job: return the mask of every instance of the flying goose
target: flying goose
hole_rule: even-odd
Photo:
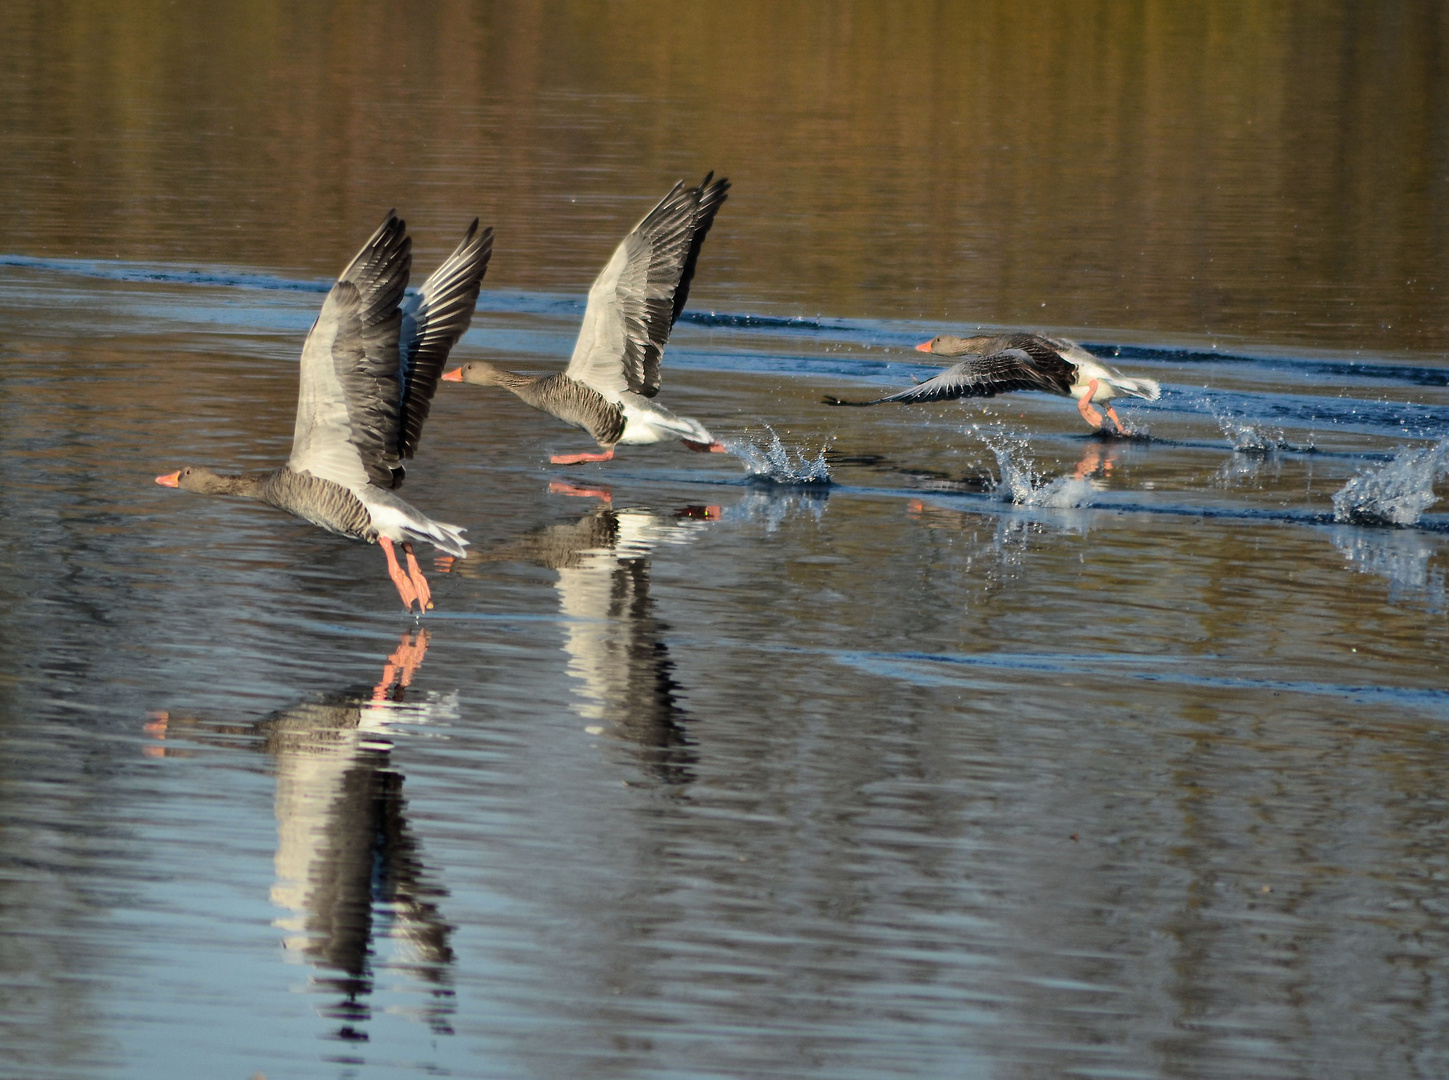
[[[565,372],[537,378],[508,371],[484,361],[469,362],[442,376],[447,381],[503,386],[528,404],[590,434],[605,452],[553,455],[552,464],[611,460],[617,444],[648,444],[678,438],[691,450],[721,452],[725,449],[698,421],[675,415],[652,400],[660,388],[660,359],[672,328],[686,302],[702,244],[730,186],[726,178],[713,182],[710,172],[697,188],[685,188],[681,180],[626,236],[592,286],[578,339]]]
[[[997,336],[961,337],[941,334],[915,347],[917,351],[947,356],[964,356],[959,363],[905,391],[870,401],[854,402],[826,396],[825,401],[831,405],[866,406],[889,402],[924,402],[965,397],[987,397],[1018,390],[1037,390],[1076,398],[1081,416],[1094,427],[1101,428],[1104,417],[1091,403],[1105,403],[1121,393],[1156,401],[1160,395],[1159,383],[1145,378],[1132,379],[1105,365],[1075,342],[1065,339],[1027,333],[1015,333]],[[1105,408],[1120,434],[1127,431],[1112,406]]]
[[[329,292],[302,348],[300,390],[291,456],[285,465],[269,471],[227,475],[193,465],[155,479],[160,485],[206,494],[237,495],[261,500],[335,533],[383,547],[389,574],[408,610],[416,600],[419,613],[432,606],[430,590],[413,554],[412,540],[425,540],[458,557],[465,557],[462,529],[429,518],[394,493],[404,480],[403,460],[413,458],[447,354],[468,327],[491,252],[492,228],[479,232],[476,218],[457,248],[414,296],[403,296],[410,274],[411,246],[404,222],[392,211]],[[404,573],[393,550],[400,543],[408,565]]]

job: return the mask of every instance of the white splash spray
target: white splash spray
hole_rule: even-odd
[[[1423,512],[1437,500],[1434,483],[1449,473],[1449,439],[1435,446],[1401,449],[1389,463],[1379,468],[1362,471],[1350,480],[1333,497],[1336,521],[1363,524],[1388,524],[1402,526],[1415,524]]]
[[[1248,422],[1220,407],[1209,397],[1205,395],[1200,399],[1217,422],[1225,437],[1238,453],[1264,455],[1277,450],[1289,450],[1296,449],[1288,440],[1281,428],[1272,428]]]
[[[726,450],[737,457],[753,477],[783,485],[825,485],[831,482],[830,470],[823,447],[814,458],[806,450],[787,447],[772,427],[765,425],[771,439],[767,445],[761,446],[743,439],[724,439]]]
[[[983,441],[996,457],[1000,473],[996,490],[1009,502],[1017,505],[1066,509],[1080,507],[1088,502],[1093,488],[1087,480],[1064,475],[1049,481],[1035,470],[1035,463],[1028,455],[1029,446],[1024,440],[999,432],[983,433]]]

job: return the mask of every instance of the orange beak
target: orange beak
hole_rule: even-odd
[[[156,477],[155,482],[160,485],[171,488],[179,488],[179,481],[180,471]]]
[[[914,347],[915,351],[919,351],[929,353],[932,351],[931,346],[931,341],[926,341]]]
[[[441,376],[442,381],[462,382],[461,368],[456,368],[451,371],[446,373]]]

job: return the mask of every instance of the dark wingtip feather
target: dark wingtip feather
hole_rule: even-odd
[[[696,198],[696,207],[693,220],[694,228],[689,250],[674,297],[670,321],[671,328],[685,307],[704,240],[711,228],[717,211],[727,198],[731,185],[727,178],[722,177],[717,181],[712,182],[714,174],[710,170],[695,190]]]
[[[493,231],[491,226],[479,232],[479,219],[475,217],[454,251],[423,286],[424,293],[430,295],[428,315],[416,338],[411,342],[409,354],[403,367],[403,391],[398,443],[400,456],[407,459],[414,456],[438,381],[450,350],[471,323],[481,282],[491,258]]]

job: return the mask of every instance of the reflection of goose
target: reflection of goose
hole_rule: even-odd
[[[275,759],[278,834],[272,902],[289,913],[275,923],[287,932],[286,948],[319,969],[318,983],[335,991],[341,998],[326,1014],[341,1022],[338,1038],[366,1039],[358,1025],[369,1018],[379,931],[400,951],[385,966],[406,970],[429,986],[433,1002],[423,1013],[434,1030],[446,1033],[453,1002],[448,973],[452,960],[451,930],[437,907],[445,891],[430,883],[406,817],[402,775],[389,765],[388,726],[428,719],[429,706],[403,705],[403,696],[427,649],[427,631],[404,635],[376,686],[341,692],[285,709],[241,730],[261,732],[264,750]],[[168,718],[147,727],[155,735],[174,738],[186,729],[184,720]],[[206,724],[209,732],[237,731]]]
[[[665,639],[669,626],[657,617],[650,593],[650,556],[658,545],[688,543],[708,519],[719,517],[718,507],[688,507],[670,516],[646,509],[614,509],[605,502],[574,522],[549,526],[481,557],[486,560],[524,560],[555,569],[561,611],[565,618],[569,673],[578,680],[578,712],[591,730],[595,728],[639,745],[642,759],[658,779],[667,783],[689,782],[696,757],[683,727],[688,715],[678,701],[678,689]]]
[[[465,553],[460,528],[432,520],[393,493],[404,482],[403,460],[413,457],[447,353],[469,325],[491,251],[492,229],[478,233],[476,219],[455,251],[413,297],[403,297],[411,267],[411,244],[402,221],[392,213],[340,276],[329,293],[302,349],[300,391],[292,451],[288,463],[273,471],[221,476],[207,468],[189,466],[155,479],[161,485],[204,494],[234,495],[258,499],[335,533],[382,546],[390,575],[408,609],[417,600],[420,612],[431,606],[429,589],[412,552],[412,540],[427,541],[461,558]],[[394,542],[401,545],[408,565],[406,574],[394,555]]]
[[[579,336],[566,371],[541,378],[521,375],[482,361],[467,363],[445,375],[444,380],[503,386],[528,404],[590,434],[605,452],[553,456],[552,462],[563,464],[611,460],[617,444],[647,444],[677,439],[693,450],[722,452],[724,448],[698,421],[678,416],[652,401],[660,386],[660,360],[671,330],[685,304],[702,244],[730,185],[725,178],[713,183],[709,173],[699,187],[687,189],[679,182],[621,243],[592,286]]]
[[[988,397],[1011,391],[1038,390],[1078,399],[1078,410],[1091,426],[1101,428],[1104,419],[1093,403],[1105,403],[1121,393],[1156,401],[1161,390],[1155,380],[1130,378],[1107,366],[1073,341],[1023,332],[994,337],[982,336],[967,338],[942,334],[916,347],[920,351],[947,356],[963,356],[959,363],[909,389],[871,401],[853,402],[827,396],[826,403],[837,405],[866,406],[890,402],[915,403],[969,397]],[[1113,408],[1108,404],[1106,410],[1120,434],[1127,432]]]

